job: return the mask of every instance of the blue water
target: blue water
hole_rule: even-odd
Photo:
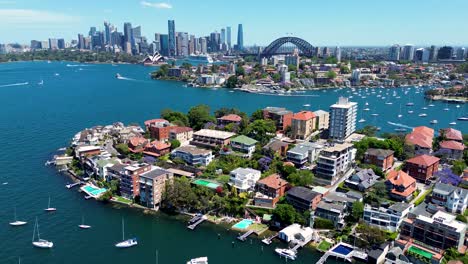
[[[283,263],[273,251],[276,246],[285,248],[285,244],[264,246],[256,239],[244,243],[236,242],[237,232],[227,231],[225,227],[203,224],[194,231],[187,230],[184,222],[162,214],[148,215],[136,210],[103,204],[92,200],[86,200],[74,189],[64,188],[70,180],[44,164],[57,149],[67,145],[74,134],[84,128],[121,121],[127,123],[136,122],[143,124],[144,120],[158,117],[162,109],[167,108],[184,111],[197,104],[208,104],[214,109],[222,107],[236,107],[249,113],[264,106],[283,106],[295,111],[302,109],[304,104],[311,104],[310,109],[326,109],[342,94],[347,95],[346,90],[335,90],[308,92],[309,97],[266,96],[225,90],[190,88],[176,82],[151,81],[148,74],[155,69],[134,65],[80,65],[73,63],[20,62],[0,64],[0,183],[9,182],[5,185],[0,185],[0,263],[16,263],[20,255],[23,263],[108,263],[110,259],[115,264],[131,263],[136,259],[146,263],[154,263],[157,249],[160,263],[183,263],[193,257],[208,256],[211,263]],[[408,126],[429,125],[429,120],[438,119],[439,123],[436,128],[443,127],[466,111],[466,105],[458,108],[449,104],[450,112],[444,112],[445,103],[434,102],[435,106],[428,109],[426,118],[405,115],[400,121],[397,117],[400,105],[396,99],[393,105],[385,105],[381,99],[369,96],[365,99],[356,99],[361,103],[368,101],[372,110],[381,115],[374,120],[384,130],[393,131],[394,127],[386,121],[397,121]],[[53,241],[56,246],[51,250],[40,250],[32,247],[31,240],[34,220],[37,215],[40,225],[41,237]],[[118,250],[112,245],[121,240],[121,218],[125,218],[126,237],[139,236],[139,246],[128,250]],[[321,256],[310,250],[301,250],[295,263],[315,263]],[[7,224],[13,217],[14,205],[17,209],[18,219],[30,222],[25,227],[12,228]],[[419,109],[428,103],[412,89],[409,93],[415,109]],[[57,207],[57,212],[46,215],[43,211],[51,196],[51,207]],[[83,215],[86,223],[94,227],[90,230],[78,230]],[[467,124],[459,121],[455,127],[467,133]],[[125,79],[115,79],[116,73],[120,73]],[[407,97],[401,97],[403,105],[407,102]],[[400,94],[402,89],[395,89]],[[66,64],[79,66],[70,67]],[[43,79],[43,85],[38,84]]]
[[[239,222],[234,225],[233,224],[233,228],[241,229],[245,229],[249,227],[253,222],[252,220],[247,219],[243,219],[243,220]]]

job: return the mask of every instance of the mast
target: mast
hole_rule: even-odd
[[[36,220],[34,225],[33,232],[32,242],[34,242],[35,234],[36,227],[37,223],[37,218],[36,216]]]
[[[38,240],[40,240],[39,223],[38,225],[37,219],[36,217],[37,229]]]
[[[124,220],[122,217],[122,241],[125,240],[124,233]]]
[[[14,208],[14,220],[16,223],[17,219],[16,210],[16,205]]]
[[[49,196],[48,203],[48,207],[46,208],[50,208],[50,194]]]

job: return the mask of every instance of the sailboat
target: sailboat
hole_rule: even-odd
[[[48,207],[44,209],[44,211],[49,212],[53,212],[57,210],[56,208],[50,207],[50,203],[51,199],[49,195],[48,206]]]
[[[82,223],[79,225],[77,226],[82,229],[88,229],[92,227],[89,225],[85,225],[84,222],[84,216],[82,216]]]
[[[195,258],[188,261],[187,264],[208,264],[208,258],[206,257],[197,257],[199,258]]]
[[[34,228],[32,242],[33,246],[40,248],[52,248],[54,244],[53,243],[53,242],[45,240],[40,238],[39,227],[38,221],[36,216],[36,220]],[[39,240],[35,241],[35,233],[37,227],[37,233],[38,239]]]
[[[139,243],[138,242],[136,238],[133,238],[125,240],[124,227],[124,221],[122,217],[122,241],[116,244],[115,243],[115,247],[120,248],[127,248],[135,246]]]
[[[398,118],[401,118],[403,116],[401,110],[401,102],[400,104],[400,108],[398,116]]]
[[[18,221],[17,218],[16,209],[16,205],[14,208],[14,222],[12,222],[8,223],[12,226],[21,226],[27,224],[27,222],[23,221]]]

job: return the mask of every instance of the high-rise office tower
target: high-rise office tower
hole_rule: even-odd
[[[228,49],[231,49],[232,45],[231,47],[231,28],[229,25],[226,29],[226,35],[227,45]]]
[[[157,33],[155,33],[153,45],[154,49],[153,52],[155,52],[156,51],[161,53],[161,42],[160,38],[161,34]]]
[[[243,30],[243,25],[241,24],[238,25],[237,40],[237,47],[239,51],[242,51],[244,48]]]
[[[105,21],[104,22],[104,43],[107,45],[111,45],[111,24],[109,22]]]
[[[161,54],[165,56],[169,56],[169,46],[168,35],[166,34],[161,34],[160,37],[161,50]]]
[[[436,61],[437,59],[437,47],[433,45],[430,48],[429,61]]]
[[[207,52],[207,39],[206,37],[202,37],[199,39],[200,45],[200,52],[204,54],[208,53]]]
[[[323,53],[322,54],[323,58],[327,58],[328,57],[330,53],[330,49],[328,47],[324,47],[323,49]]]
[[[329,137],[335,140],[342,141],[352,134],[356,130],[357,107],[357,102],[351,102],[345,97],[340,97],[337,103],[330,106],[329,129]]]
[[[465,48],[461,47],[457,49],[456,55],[456,59],[459,60],[463,60],[465,57]]]
[[[226,37],[226,32],[224,28],[221,29],[220,38],[220,42],[221,44],[225,44],[226,42],[225,35]]]
[[[124,41],[123,45],[124,49],[127,53],[131,53],[132,47],[133,42],[134,44],[133,38],[132,27],[131,23],[127,22],[128,23],[124,23]]]
[[[173,20],[168,20],[168,46],[169,56],[176,56],[176,38],[175,25],[175,21]]]
[[[187,32],[178,32],[177,37],[177,54],[178,56],[187,57],[189,54],[189,50],[188,43],[189,41]]]
[[[84,36],[82,34],[78,34],[78,49],[85,49]]]
[[[58,49],[58,40],[54,38],[49,38],[49,49],[55,50]]]
[[[391,46],[389,50],[389,54],[388,59],[390,61],[399,61],[400,59],[400,46],[398,44],[394,44],[396,45]]]
[[[219,51],[220,39],[220,33],[214,32],[210,34],[210,50],[211,52],[215,52]]]
[[[62,38],[61,38],[57,40],[58,48],[59,49],[65,49],[65,40]]]
[[[453,53],[453,47],[449,46],[443,46],[438,50],[437,59],[440,60],[447,60],[452,59]]]
[[[414,57],[414,46],[410,44],[404,45],[402,53],[400,54],[400,58],[401,60],[412,61]]]
[[[338,63],[341,62],[341,50],[339,46],[338,45],[335,49],[334,55],[337,60]]]
[[[91,36],[95,35],[96,31],[97,31],[96,28],[97,27],[90,27],[89,34],[89,36]]]
[[[33,40],[31,40],[30,45],[30,47],[32,50],[41,49],[41,41]]]

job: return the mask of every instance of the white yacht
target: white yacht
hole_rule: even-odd
[[[428,115],[426,113],[422,113],[417,116],[421,117],[425,117]]]
[[[366,121],[364,118],[362,118],[357,122],[362,123]]]
[[[430,123],[433,124],[437,124],[438,122],[438,120],[431,120]]]
[[[82,215],[82,223],[79,225],[78,226],[79,228],[84,229],[89,229],[92,227],[89,225],[84,224],[84,218]]]
[[[16,210],[16,206],[14,209],[14,221],[9,223],[11,226],[21,226],[27,224],[27,222],[25,221],[21,221],[17,220]]]
[[[40,238],[39,227],[39,225],[36,216],[36,220],[33,233],[32,242],[33,246],[40,248],[52,248],[54,244],[53,243],[53,242],[43,239]],[[38,239],[36,241],[35,238],[35,233],[37,227],[37,235]]]
[[[206,257],[200,257],[192,259],[188,261],[187,260],[187,264],[208,264],[208,258]]]
[[[51,200],[49,195],[48,206],[48,207],[44,209],[44,211],[49,212],[53,212],[57,210],[56,208],[52,207],[50,207],[50,202]]]
[[[283,249],[277,248],[276,247],[275,252],[282,257],[285,257],[286,259],[295,260],[296,258],[296,254],[293,250],[287,249]]]
[[[133,238],[125,240],[124,229],[124,221],[122,218],[122,241],[120,242],[115,244],[115,247],[120,248],[127,248],[135,246],[139,243],[138,242],[136,238]]]
[[[452,126],[453,126],[457,124],[455,121],[450,123],[448,124]]]

